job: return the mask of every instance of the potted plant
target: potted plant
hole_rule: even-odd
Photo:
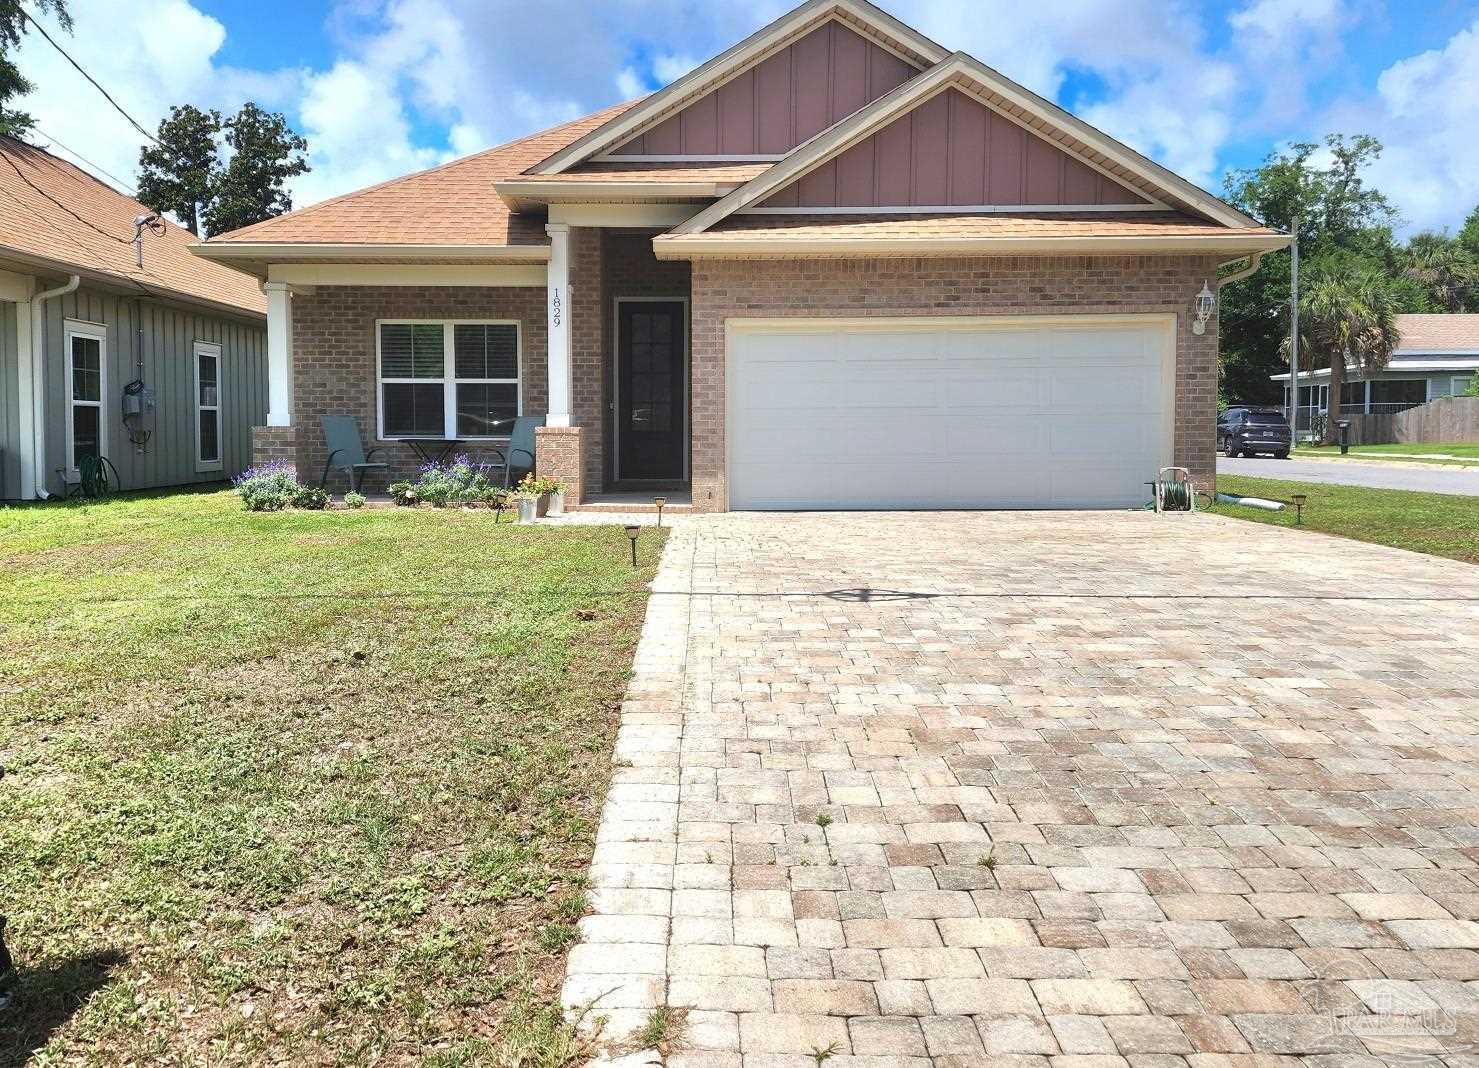
[[[538,481],[531,476],[526,476],[510,493],[510,497],[515,501],[519,523],[533,523],[541,513],[542,495]]]
[[[547,485],[549,500],[547,514],[551,516],[563,516],[565,512],[565,487],[559,482],[552,480],[540,480]]]

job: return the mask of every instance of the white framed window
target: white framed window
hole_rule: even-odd
[[[1465,396],[1469,383],[1473,380],[1473,376],[1453,376],[1450,381],[1450,395],[1455,396]]]
[[[222,416],[221,346],[212,343],[197,341],[193,347],[194,378],[196,471],[217,471],[223,469]]]
[[[381,320],[376,323],[378,437],[384,441],[405,438],[448,438],[476,440],[508,437],[509,427],[496,425],[522,413],[521,336],[518,322],[502,320],[453,321]]]
[[[66,463],[70,475],[77,478],[83,457],[99,457],[104,455],[108,429],[104,399],[107,395],[107,329],[102,325],[66,319],[65,334],[69,398],[66,410]]]

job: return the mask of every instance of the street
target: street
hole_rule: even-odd
[[[1281,461],[1266,457],[1250,458],[1230,458],[1218,456],[1218,473],[1309,482],[1463,495],[1479,495],[1479,470],[1433,465],[1400,464],[1384,461],[1326,460],[1304,461],[1294,459]]]

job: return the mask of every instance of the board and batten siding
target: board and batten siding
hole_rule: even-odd
[[[18,363],[16,325],[16,304],[9,302],[0,302],[0,501],[18,496],[20,483],[19,434]]]
[[[103,403],[106,437],[105,455],[117,467],[124,490],[131,490],[214,482],[230,478],[251,464],[251,427],[265,424],[267,411],[267,358],[265,325],[84,287],[43,304],[46,336],[47,487],[53,494],[61,490],[57,469],[66,465],[66,406],[70,397],[67,380],[66,320],[74,320],[106,327],[106,370]],[[199,471],[196,457],[194,343],[207,342],[220,346],[221,470]],[[123,387],[140,377],[153,392],[154,406],[143,417],[143,427],[153,432],[141,451],[130,442],[122,417]]]

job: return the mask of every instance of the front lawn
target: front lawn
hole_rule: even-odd
[[[1295,458],[1314,458],[1404,460],[1443,465],[1479,465],[1479,443],[1435,443],[1431,444],[1392,444],[1351,446],[1343,458],[1338,446],[1300,446],[1295,449]],[[1433,458],[1447,456],[1453,459]]]
[[[491,513],[407,511],[245,514],[230,493],[140,497],[99,504],[0,509],[0,899],[24,983],[18,1002],[0,1013],[0,1062],[211,1063],[511,1062],[557,1066],[577,1057],[556,1004],[564,951],[574,938],[618,713],[663,533],[645,531],[636,571],[621,527],[494,527]]]
[[[1295,493],[1304,493],[1308,496],[1303,525],[1308,529],[1479,564],[1479,497],[1306,483],[1219,474],[1217,482],[1219,492],[1289,501]],[[1219,514],[1282,526],[1294,526],[1296,513],[1292,506],[1279,513],[1228,504],[1218,504],[1211,510]]]

